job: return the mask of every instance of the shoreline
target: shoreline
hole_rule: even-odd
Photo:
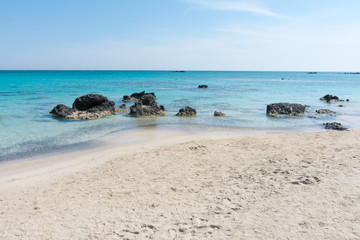
[[[331,131],[289,134],[213,135],[201,134],[177,136],[152,141],[148,144],[90,150],[87,154],[82,153],[59,156],[55,161],[44,162],[29,171],[20,171],[6,180],[1,178],[0,217],[0,238],[6,239],[27,237],[40,239],[87,238],[112,239],[116,238],[191,239],[236,239],[243,238],[292,239],[315,238],[338,239],[355,239],[360,237],[360,211],[358,200],[360,196],[360,130],[352,130],[344,132]]]
[[[71,173],[84,167],[89,167],[89,163],[93,167],[112,159],[128,154],[141,151],[145,149],[157,147],[168,144],[177,144],[194,140],[209,139],[219,139],[231,137],[276,134],[293,134],[313,132],[321,132],[310,129],[293,129],[289,130],[265,129],[237,129],[213,127],[201,126],[186,126],[181,129],[162,128],[155,125],[148,125],[128,130],[115,132],[95,140],[84,143],[76,144],[73,146],[60,150],[51,151],[47,153],[36,154],[32,156],[0,161],[0,193],[6,183],[15,182],[19,179],[24,179],[23,174],[28,178],[32,178],[31,176],[46,174],[47,170],[53,174],[62,170],[56,170],[66,168]],[[99,161],[100,157],[104,159]]]

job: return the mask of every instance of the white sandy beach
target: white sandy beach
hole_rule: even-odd
[[[13,168],[4,166],[0,170],[0,239],[360,239],[360,130],[342,132],[335,131],[314,133],[249,135],[245,136],[191,136],[162,140],[149,145],[120,148],[104,148],[90,152],[57,156],[55,160],[43,160],[35,167],[23,166],[30,163],[22,163]]]

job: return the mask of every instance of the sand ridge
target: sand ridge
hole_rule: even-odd
[[[246,136],[235,136],[221,139],[197,140],[154,148],[116,158],[94,167],[83,170],[53,181],[44,178],[46,184],[34,185],[2,192],[0,196],[0,239],[262,239],[360,239],[360,131],[355,130],[344,132],[332,132],[289,134],[277,134]]]

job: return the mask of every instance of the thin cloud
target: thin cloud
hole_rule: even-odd
[[[229,1],[209,0],[185,0],[188,2],[193,3],[205,8],[222,11],[231,11],[248,12],[250,13],[263,15],[275,17],[283,17],[283,16],[272,11],[261,6],[242,1]]]

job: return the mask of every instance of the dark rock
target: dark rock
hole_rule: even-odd
[[[127,105],[126,107],[126,104],[121,104],[119,107],[119,108],[124,109],[126,109]]]
[[[62,104],[56,106],[50,113],[57,117],[69,119],[93,119],[98,118],[109,115],[114,114],[115,110],[115,104],[113,101],[109,101],[106,97],[96,94],[90,94],[79,97],[75,100],[73,104],[73,108],[70,108]]]
[[[324,96],[319,99],[327,102],[333,102],[340,101],[340,100],[337,96],[333,96],[328,94]]]
[[[91,113],[110,112],[114,113],[115,111],[115,107],[114,109],[115,103],[112,101],[106,101],[108,102],[104,102],[97,106],[95,106],[87,110],[86,112]]]
[[[187,107],[181,108],[177,114],[175,115],[178,116],[185,116],[189,117],[192,116],[196,116],[197,113],[195,109],[188,106]]]
[[[162,111],[165,111],[167,109],[162,105],[159,106]]]
[[[157,104],[155,95],[150,93],[151,94],[144,94],[140,99],[136,101],[134,105],[130,107],[130,116],[136,117],[147,116],[162,116],[166,115],[163,111]]]
[[[345,100],[348,102],[351,100],[347,99]]]
[[[135,101],[136,99],[131,97],[127,95],[124,95],[122,101],[125,102]]]
[[[138,99],[142,98],[142,96],[149,94],[154,96],[156,100],[156,97],[154,93],[153,92],[151,93],[145,93],[145,91],[143,91],[139,93],[135,93],[131,94],[131,96],[129,97],[133,98]]]
[[[317,72],[309,72],[306,74],[317,74]]]
[[[227,115],[221,112],[215,111],[214,114],[214,116],[219,117],[223,117]]]
[[[314,111],[318,114],[326,114],[333,115],[337,113],[328,109],[321,109]]]
[[[198,88],[208,88],[208,86],[206,85],[199,85]]]
[[[50,113],[61,118],[66,118],[68,116],[72,115],[76,110],[73,109],[66,106],[67,105],[60,104],[53,108],[53,109]]]
[[[82,111],[91,109],[92,108],[96,106],[98,106],[105,102],[108,102],[108,99],[105,97],[101,95],[97,94],[88,94],[77,98],[76,98],[73,104],[73,109]]]
[[[139,100],[142,96],[146,94],[150,94],[156,97],[154,93],[145,93],[145,91],[143,91],[139,93],[134,93],[129,96],[127,95],[123,96],[123,100],[122,101],[126,102]]]
[[[339,107],[344,107],[344,105],[336,105]]]
[[[329,123],[329,122],[327,123],[323,123],[324,126],[325,124],[325,129],[336,130],[343,131],[349,129],[341,125],[341,123],[333,122]]]
[[[268,115],[276,117],[281,116],[300,116],[304,114],[305,112],[306,107],[305,106],[300,104],[286,103],[275,103],[267,105],[267,113]]]

